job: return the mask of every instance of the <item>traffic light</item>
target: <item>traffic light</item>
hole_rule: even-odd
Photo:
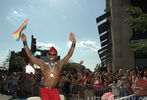
[[[33,37],[33,34],[32,37],[32,41],[31,46],[31,50],[33,54],[36,52],[36,38]]]

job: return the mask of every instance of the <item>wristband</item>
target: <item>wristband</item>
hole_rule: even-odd
[[[66,64],[63,62],[63,59],[61,60],[62,64]]]
[[[24,46],[28,45],[27,44],[27,41],[23,41]]]
[[[75,47],[75,43],[72,43],[72,47]]]

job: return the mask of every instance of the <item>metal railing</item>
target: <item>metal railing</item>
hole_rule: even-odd
[[[123,88],[122,89],[118,88],[113,88],[105,86],[93,86],[87,85],[71,84],[70,82],[70,88],[68,88],[64,85],[63,85],[59,87],[57,85],[57,88],[60,94],[65,95],[63,96],[67,99],[66,100],[97,100],[101,99],[102,95],[108,92],[112,92],[114,94],[116,99],[121,98],[134,98],[132,97],[136,96],[138,90],[135,90],[133,96],[130,92],[129,89]],[[16,82],[13,81],[15,80],[6,80],[8,81],[4,81],[0,84],[3,86],[0,86],[3,91],[8,92],[17,92],[17,96],[20,98],[25,98],[35,96],[40,96],[40,91],[39,91],[41,83],[40,81],[30,80],[18,81],[16,86]],[[147,88],[146,91],[147,93]]]

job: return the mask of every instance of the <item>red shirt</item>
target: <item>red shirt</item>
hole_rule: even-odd
[[[135,85],[136,87],[140,87],[144,89],[147,89],[147,79],[140,79],[142,80],[137,80],[135,81]],[[142,90],[144,91],[138,90],[137,89],[137,94],[142,95],[142,96],[147,95],[147,90]]]

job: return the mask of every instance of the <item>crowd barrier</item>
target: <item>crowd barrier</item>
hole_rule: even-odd
[[[112,89],[110,87],[104,86],[94,86],[84,85],[74,84],[70,84],[70,87],[67,88],[64,84],[64,86],[57,87],[58,90],[61,95],[61,98],[66,98],[66,100],[99,100],[101,98],[103,94],[108,92],[112,92]],[[19,98],[28,98],[28,100],[31,100],[27,97],[32,97],[32,98],[36,96],[40,96],[40,92],[39,91],[41,83],[40,81],[30,80],[25,80],[17,83],[13,80],[7,80],[2,83],[2,90],[6,92],[12,92],[12,93],[16,91]],[[116,88],[116,92],[115,97],[116,100],[127,100],[127,98],[132,98],[134,97],[135,99],[135,94],[131,95],[127,89],[122,89]],[[123,92],[121,91],[126,92],[124,96],[122,96],[121,92]],[[115,91],[113,91],[114,92],[115,94]],[[133,99],[129,99],[131,100]],[[145,98],[144,100],[146,100]]]
[[[147,100],[147,96],[142,96],[135,94],[131,95],[123,97],[121,97],[114,100]]]

